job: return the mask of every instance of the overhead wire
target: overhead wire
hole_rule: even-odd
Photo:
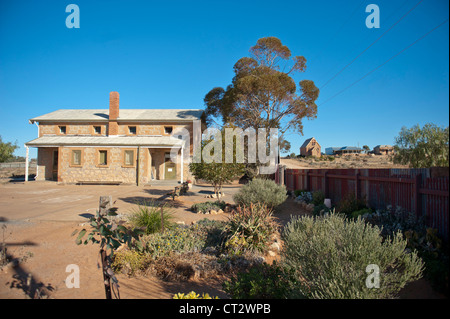
[[[424,0],[421,0],[417,3],[389,28],[379,37],[374,41],[360,53],[352,60],[339,71],[322,85],[319,89],[322,89],[327,85],[346,69],[352,64],[369,49],[375,44],[384,36],[390,31],[408,15]]]
[[[359,82],[377,70],[408,49],[417,43],[436,30],[442,26],[450,20],[446,19],[438,25],[419,38],[417,39],[409,45],[379,65],[354,82],[337,93],[319,105],[322,105],[328,102],[332,99],[339,95]]]

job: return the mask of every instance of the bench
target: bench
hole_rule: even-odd
[[[120,181],[79,181],[75,184],[80,185],[119,185],[123,183]]]

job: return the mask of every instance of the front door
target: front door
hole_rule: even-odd
[[[58,150],[54,150],[56,151],[53,151],[53,157],[52,176],[52,180],[57,181],[58,179]]]
[[[170,154],[166,154],[165,157],[165,179],[168,180],[176,179],[176,163],[172,162],[170,158]]]

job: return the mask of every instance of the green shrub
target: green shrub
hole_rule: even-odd
[[[144,253],[139,252],[135,250],[126,249],[118,251],[114,254],[112,265],[112,269],[115,271],[120,271],[125,270],[127,274],[131,276],[137,273],[146,269],[149,263],[149,257]]]
[[[319,205],[324,204],[325,196],[325,195],[322,191],[318,190],[320,191],[314,191],[312,194],[312,203],[315,205]]]
[[[232,212],[223,230],[225,240],[224,243],[225,249],[230,253],[239,255],[245,251],[253,251],[264,252],[267,248],[267,243],[271,240],[271,236],[277,231],[277,225],[274,220],[271,209],[267,208],[264,204],[251,204],[248,206],[239,206],[236,210]]]
[[[364,199],[357,199],[355,195],[351,193],[349,193],[337,204],[336,209],[337,212],[344,214],[348,217],[352,217],[352,212],[357,211],[367,208],[367,207],[366,203]]]
[[[160,205],[152,201],[148,203],[146,202],[133,209],[130,217],[129,218],[130,223],[136,227],[144,228],[146,234],[150,234],[161,231],[162,227],[161,218],[161,208],[163,212],[164,229],[168,229],[173,228],[175,224],[171,221],[173,220],[172,213],[168,207],[164,205]]]
[[[222,234],[224,223],[219,221],[204,222],[200,221],[195,224],[190,226],[179,226],[161,233],[156,233],[143,237],[141,240],[145,252],[155,259],[165,256],[167,256],[173,252],[180,253],[191,251],[200,251],[209,246],[214,246],[219,245],[223,242]]]
[[[423,270],[423,263],[415,251],[410,253],[405,250],[407,243],[400,233],[384,240],[380,233],[380,229],[367,224],[360,218],[356,220],[348,220],[342,215],[332,214],[327,216],[317,217],[293,217],[283,231],[284,247],[282,254],[285,266],[295,272],[300,280],[295,284],[294,291],[309,298],[339,299],[380,298],[393,298],[408,283],[420,278]],[[367,276],[366,267],[372,264],[378,265],[379,269],[380,288],[367,288],[366,283]]]
[[[309,192],[307,190],[297,189],[299,190],[295,190],[294,193],[295,197],[297,197],[301,195],[303,193]]]
[[[191,207],[191,210],[197,213],[204,213],[210,211],[211,209],[216,210],[222,209],[222,210],[226,207],[226,203],[223,201],[217,201],[213,202],[210,201],[206,202],[193,204]]]
[[[351,217],[355,219],[366,214],[369,214],[373,211],[369,208],[363,208],[363,209],[355,211],[354,210],[351,214]]]
[[[293,278],[280,266],[275,262],[271,265],[264,263],[251,267],[247,271],[238,273],[229,280],[225,281],[223,284],[223,288],[226,293],[230,295],[232,299],[285,299],[291,296],[291,291],[290,289],[293,285]]]
[[[232,197],[237,205],[241,205],[250,206],[253,202],[253,204],[260,203],[265,205],[270,208],[274,208],[279,205],[283,203],[287,198],[287,193],[285,185],[277,185],[274,181],[265,179],[254,179],[247,184],[241,187],[241,189]]]
[[[324,204],[323,203],[319,205],[315,205],[314,208],[313,212],[313,216],[319,216],[324,215],[330,213],[334,211],[333,208],[329,208]]]

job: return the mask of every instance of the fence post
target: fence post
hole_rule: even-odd
[[[360,194],[360,174],[358,168],[355,173],[355,195],[356,199],[359,199],[361,197]]]
[[[306,191],[310,191],[310,185],[309,174],[309,170],[306,170],[305,173],[305,189]]]
[[[422,216],[422,204],[420,190],[422,178],[421,179],[421,174],[417,174],[415,177],[414,184],[414,191],[413,189],[415,196],[415,202],[414,204],[416,212],[416,217],[419,218]]]
[[[325,198],[328,198],[328,180],[327,178],[328,170],[325,170],[323,174],[323,190]]]

